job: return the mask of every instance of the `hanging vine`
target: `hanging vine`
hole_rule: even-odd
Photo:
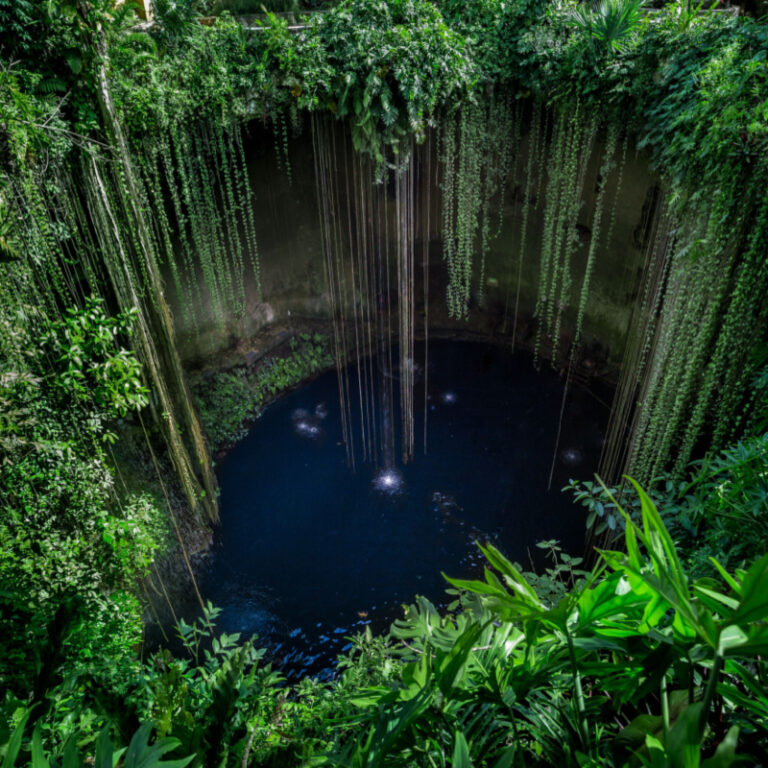
[[[445,119],[442,132],[442,220],[443,250],[448,272],[447,302],[450,318],[467,319],[472,296],[473,274],[477,255],[477,302],[482,303],[485,284],[485,265],[491,242],[500,232],[500,222],[494,230],[491,223],[492,207],[496,203],[502,216],[504,193],[513,161],[517,157],[519,144],[519,112],[515,112],[510,98],[491,94],[487,104],[465,103],[455,116],[451,115]]]
[[[603,159],[599,172],[598,189],[592,221],[590,245],[580,291],[577,317],[571,356],[575,353],[580,341],[584,316],[589,299],[589,291],[597,253],[600,242],[601,228],[608,177],[615,162],[614,158],[618,142],[619,128],[614,124],[609,127],[605,147],[603,151]]]

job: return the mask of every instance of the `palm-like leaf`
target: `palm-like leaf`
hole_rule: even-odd
[[[571,19],[572,24],[605,48],[617,50],[624,48],[637,27],[639,22],[643,0],[599,0],[589,6],[584,6],[573,12]]]

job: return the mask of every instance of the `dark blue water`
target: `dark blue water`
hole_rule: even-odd
[[[336,372],[330,372],[278,401],[265,412],[246,438],[217,463],[221,493],[221,523],[211,563],[201,582],[202,595],[222,609],[218,624],[224,632],[255,633],[289,675],[316,672],[328,666],[365,624],[384,630],[417,593],[439,603],[448,603],[441,571],[463,578],[481,575],[483,561],[473,541],[492,541],[510,557],[529,569],[532,556],[542,565],[535,542],[556,537],[568,551],[582,553],[585,516],[559,489],[572,477],[588,478],[596,469],[607,411],[588,392],[574,387],[569,394],[551,491],[547,490],[564,382],[553,370],[534,371],[530,356],[512,356],[502,348],[470,342],[430,342],[428,376],[428,455],[420,448],[424,414],[424,375],[415,390],[416,457],[410,465],[398,467],[403,482],[397,494],[382,492],[375,487],[376,467],[358,462],[355,472],[348,467],[342,439]],[[417,349],[416,360],[423,360],[423,348]]]

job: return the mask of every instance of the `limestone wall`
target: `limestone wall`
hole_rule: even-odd
[[[254,191],[262,293],[249,269],[246,279],[247,311],[244,318],[230,317],[223,327],[206,306],[196,308],[202,320],[197,331],[186,326],[169,282],[170,301],[175,308],[176,329],[182,355],[189,364],[232,347],[272,323],[301,328],[305,320],[328,319],[329,311],[314,174],[312,140],[308,130],[290,142],[291,183],[284,168],[278,167],[275,143],[270,130],[254,124],[246,137],[246,151],[251,183]],[[644,227],[656,182],[649,172],[646,159],[630,148],[617,195],[615,172],[609,179],[600,246],[591,285],[591,297],[584,321],[584,340],[600,342],[615,360],[620,359],[647,245]],[[445,305],[446,271],[437,237],[430,243],[430,326],[443,329],[460,328],[491,332],[511,331],[511,314],[515,301],[520,252],[520,234],[523,206],[529,204],[528,236],[524,252],[519,307],[518,339],[532,339],[534,322],[531,318],[536,296],[545,201],[523,200],[522,179],[510,180],[503,208],[503,224],[498,238],[492,244],[487,263],[483,304],[474,303],[469,323],[449,319]],[[564,336],[573,330],[577,308],[577,295],[587,258],[602,147],[596,147],[589,164],[577,231],[581,244],[574,258],[574,297],[565,310]],[[610,242],[605,242],[611,215],[616,216]],[[433,189],[437,205],[440,190]]]

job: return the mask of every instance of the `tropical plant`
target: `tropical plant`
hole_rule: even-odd
[[[481,547],[489,562],[484,581],[449,580],[458,590],[460,613],[442,618],[427,601],[419,600],[392,629],[393,637],[405,643],[403,677],[396,687],[371,687],[356,697],[361,729],[352,748],[337,757],[334,765],[430,765],[451,753],[461,764],[530,765],[728,765],[734,763],[739,717],[761,718],[762,706],[751,683],[748,668],[760,664],[766,641],[768,555],[758,559],[749,569],[730,574],[717,563],[719,579],[689,580],[654,504],[637,486],[641,507],[640,525],[624,513],[626,552],[603,551],[600,564],[588,579],[553,602],[544,602],[514,565],[492,546]],[[618,718],[625,726],[618,730],[607,725]]]
[[[715,557],[729,568],[735,568],[760,555],[763,549],[761,532],[768,518],[768,487],[766,483],[766,469],[768,465],[768,434],[762,434],[736,443],[689,465],[687,477],[674,481],[668,477],[658,478],[647,493],[660,510],[662,519],[675,538],[690,569],[696,576],[711,572],[710,557]],[[625,529],[621,509],[627,510],[635,521],[640,519],[641,506],[630,485],[607,489],[599,481],[572,482],[562,490],[574,493],[574,499],[588,509],[586,526],[598,540],[613,540]]]
[[[636,32],[639,23],[643,0],[597,0],[591,4],[582,4],[572,12],[571,20],[574,26],[594,44],[607,50],[620,51],[627,45],[630,37]]]
[[[147,404],[147,389],[141,383],[141,368],[134,355],[126,347],[119,346],[120,336],[128,337],[136,310],[111,318],[104,313],[103,300],[89,296],[83,309],[69,308],[65,319],[53,323],[41,340],[55,360],[50,379],[58,386],[63,386],[67,396],[93,403],[109,415],[125,416],[128,410],[138,410]]]
[[[90,759],[81,754],[75,736],[70,737],[59,754],[55,754],[45,749],[42,738],[42,733],[39,725],[35,727],[31,740],[29,757],[25,763],[33,768],[80,768],[84,766],[93,765],[99,768],[112,768],[118,763],[125,768],[183,768],[193,760],[192,756],[183,759],[167,760],[162,759],[164,754],[174,750],[179,746],[178,740],[171,738],[158,739],[150,746],[149,739],[152,729],[150,723],[140,727],[133,736],[128,747],[116,749],[113,745],[108,727],[103,729],[96,740],[94,754]],[[32,710],[27,710],[22,716],[6,744],[3,768],[15,768],[20,756],[24,730]]]
[[[275,697],[276,689],[282,678],[260,662],[266,651],[256,649],[252,639],[239,643],[239,635],[213,634],[213,628],[219,611],[209,604],[204,607],[202,620],[190,625],[182,620],[178,626],[180,638],[190,659],[177,659],[165,650],[154,655],[146,667],[138,704],[139,717],[155,724],[158,735],[165,739],[170,733],[179,740],[181,752],[194,755],[195,765],[227,764],[235,754],[240,760],[247,744],[264,733],[256,733],[257,723],[264,730],[270,718],[268,710],[274,710],[278,703]]]
[[[369,631],[354,639],[352,652],[339,660],[337,677],[326,683],[306,678],[291,688],[266,665],[254,642],[212,632],[219,611],[208,605],[198,623],[178,625],[187,659],[160,650],[146,662],[121,698],[100,697],[98,710],[80,710],[80,723],[91,723],[86,732],[67,726],[62,689],[48,689],[47,698],[57,704],[36,724],[28,742],[23,740],[29,708],[18,708],[6,735],[6,762],[12,766],[23,749],[53,761],[74,753],[75,741],[91,755],[110,754],[104,720],[144,723],[131,742],[141,754],[161,755],[198,765],[227,764],[436,766],[440,764],[541,767],[554,764],[589,766],[730,766],[738,750],[759,760],[767,744],[763,656],[768,644],[768,555],[730,573],[714,560],[715,577],[690,578],[652,500],[636,485],[640,509],[638,523],[616,504],[625,524],[624,551],[602,551],[596,568],[585,576],[563,557],[547,579],[566,579],[556,590],[547,581],[531,582],[495,546],[481,546],[488,561],[483,581],[450,580],[456,600],[445,616],[420,597],[392,627],[390,639],[374,638]],[[148,748],[151,726],[160,740]],[[544,544],[556,556],[555,543]],[[115,685],[107,675],[101,685]]]
[[[339,118],[349,118],[355,149],[370,153],[380,163],[393,157],[398,164],[405,157],[412,133],[421,142],[427,128],[435,119],[438,106],[458,100],[472,84],[475,74],[463,51],[463,40],[445,25],[439,13],[431,3],[420,1],[347,0],[334,6],[327,12],[312,18],[312,33],[297,52],[300,59],[309,59],[310,66],[296,86],[299,106],[315,109],[329,109]]]
[[[0,523],[0,612],[6,629],[0,641],[0,679],[20,697],[29,688],[43,711],[43,694],[53,681],[83,665],[94,667],[132,665],[132,647],[140,636],[140,606],[133,592],[137,580],[145,575],[165,529],[158,506],[150,494],[117,493],[107,446],[115,439],[114,420],[142,407],[147,397],[134,356],[120,345],[130,335],[131,317],[109,318],[100,303],[90,300],[85,308],[68,311],[63,319],[51,321],[39,308],[7,307],[2,319],[4,346],[0,362],[0,442],[5,460],[0,463],[0,491],[3,513]]]

